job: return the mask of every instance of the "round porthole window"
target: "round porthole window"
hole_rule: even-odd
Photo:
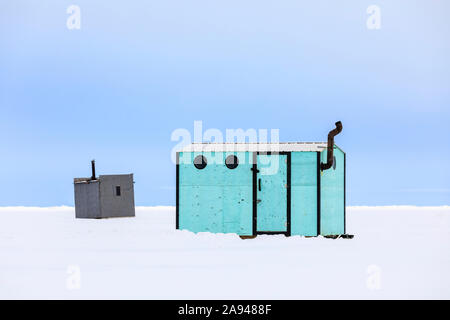
[[[207,161],[205,157],[201,155],[200,155],[196,157],[195,158],[193,162],[193,163],[196,168],[200,170],[205,168],[207,165]]]
[[[237,156],[233,155],[228,155],[225,161],[225,165],[230,169],[234,169],[238,166],[239,162]]]
[[[333,160],[333,166],[332,164],[333,170],[336,170],[336,158],[334,155]]]

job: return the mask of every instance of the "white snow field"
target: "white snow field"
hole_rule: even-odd
[[[237,235],[225,234],[194,233],[175,230],[175,209],[171,207],[137,207],[135,218],[122,218],[99,220],[78,220],[74,218],[74,209],[70,207],[39,208],[9,207],[0,208],[0,298],[51,299],[246,299],[352,298],[369,299],[450,298],[450,206],[438,207],[349,207],[347,211],[347,232],[356,236],[353,240],[275,236],[259,236],[255,239],[241,240]]]

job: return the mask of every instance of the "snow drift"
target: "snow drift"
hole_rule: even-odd
[[[24,298],[63,299],[93,298],[202,299],[285,299],[312,298],[360,298],[364,299],[393,298],[450,298],[450,207],[419,207],[401,206],[397,207],[347,207],[347,232],[356,236],[353,240],[272,236],[260,236],[251,240],[243,240],[232,234],[193,233],[175,230],[175,209],[171,207],[137,207],[135,218],[122,218],[99,220],[77,220],[71,207],[34,208],[24,207],[0,207],[0,299]]]

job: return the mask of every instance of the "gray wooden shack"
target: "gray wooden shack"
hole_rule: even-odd
[[[76,218],[95,218],[93,219],[116,217],[135,217],[134,190],[133,174],[101,175],[98,177],[95,176],[95,162],[92,160],[92,176],[89,178],[74,178],[75,209]]]

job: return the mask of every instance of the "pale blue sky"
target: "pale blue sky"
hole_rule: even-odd
[[[0,175],[0,205],[73,205],[73,177],[89,176],[91,159],[96,158],[98,174],[134,172],[137,205],[175,205],[175,169],[170,160],[170,152],[175,144],[169,139],[173,130],[179,128],[193,129],[193,120],[201,120],[206,128],[279,128],[281,141],[323,141],[336,120],[342,120],[345,130],[335,141],[347,154],[347,199],[349,205],[386,205],[391,204],[434,205],[450,204],[450,172],[448,163],[450,139],[450,2],[446,1],[290,1],[213,1],[209,0],[177,1],[92,1],[82,0],[24,1],[0,1]],[[81,7],[81,30],[66,29],[67,9],[72,3]],[[381,30],[367,30],[367,8],[372,3],[381,8]]]

